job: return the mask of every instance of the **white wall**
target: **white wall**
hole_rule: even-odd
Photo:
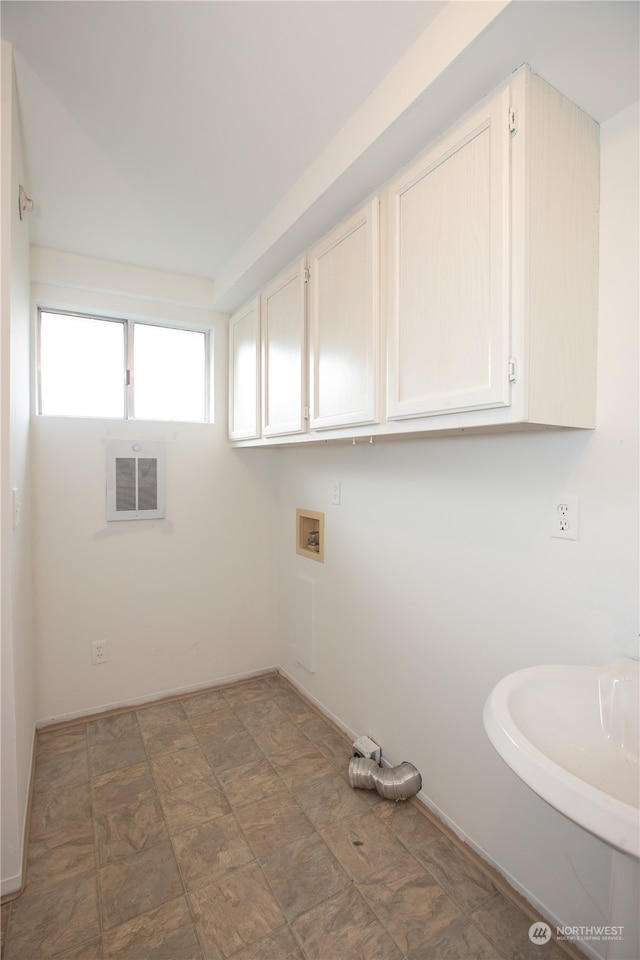
[[[602,129],[602,201],[598,404],[596,432],[562,431],[288,449],[281,452],[279,509],[282,629],[281,663],[292,678],[351,732],[369,734],[379,741],[391,764],[408,758],[422,771],[424,799],[504,872],[550,918],[571,926],[602,923],[608,912],[610,849],[547,806],[515,777],[491,747],[482,726],[482,705],[493,686],[502,676],[527,665],[555,662],[605,664],[621,652],[638,652],[638,120],[636,107],[612,119]],[[313,675],[295,664],[295,587],[299,576],[314,582],[314,610],[308,614],[316,636],[316,670]],[[295,556],[293,533],[296,506],[325,511],[325,565]],[[550,538],[551,500],[562,493],[580,496],[581,529],[578,543]],[[331,481],[342,480],[342,505],[329,505]]]
[[[275,451],[264,459],[230,450],[226,436],[227,320],[206,307],[211,287],[204,281],[34,248],[31,258],[34,304],[167,320],[214,327],[215,424],[176,424],[35,417],[33,421],[34,490],[33,495],[37,645],[38,721],[46,722],[218,682],[277,665],[277,615],[274,564]],[[166,520],[107,523],[105,512],[105,440],[113,436],[166,439]],[[90,642],[97,639],[108,641],[108,662],[95,667],[91,662]]]
[[[1,893],[7,895],[19,889],[22,882],[23,846],[34,737],[34,700],[31,574],[31,541],[29,437],[29,377],[30,373],[29,304],[29,219],[21,222],[18,213],[18,185],[26,182],[10,45],[2,41],[1,67],[2,71],[2,195],[1,402],[0,470],[2,490],[0,568],[2,692],[2,776]],[[14,530],[11,491],[17,488],[22,507],[19,524]]]

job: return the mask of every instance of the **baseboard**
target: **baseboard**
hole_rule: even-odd
[[[234,683],[243,682],[263,676],[279,672],[279,668],[275,665],[240,674],[231,675],[202,683],[195,684],[163,691],[158,691],[138,697],[96,706],[90,709],[84,709],[41,719],[36,722],[36,728],[39,730],[76,721],[85,720],[90,717],[116,712],[154,702],[176,699],[206,690],[210,690],[220,686],[226,686]]]

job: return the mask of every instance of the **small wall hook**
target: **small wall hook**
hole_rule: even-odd
[[[19,212],[20,220],[23,220],[23,213],[29,213],[33,211],[34,203],[27,195],[23,186],[19,184]]]

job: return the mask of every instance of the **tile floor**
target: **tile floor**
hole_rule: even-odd
[[[527,939],[531,920],[506,898],[412,802],[396,803],[348,785],[349,744],[281,679],[275,675],[40,733],[38,739],[26,888],[21,897],[3,907],[3,960],[391,960],[567,960],[556,944],[534,945]]]

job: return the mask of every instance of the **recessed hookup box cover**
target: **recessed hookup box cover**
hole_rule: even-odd
[[[357,738],[352,745],[353,751],[353,756],[358,756],[375,760],[380,763],[381,753],[381,747],[366,735]]]

